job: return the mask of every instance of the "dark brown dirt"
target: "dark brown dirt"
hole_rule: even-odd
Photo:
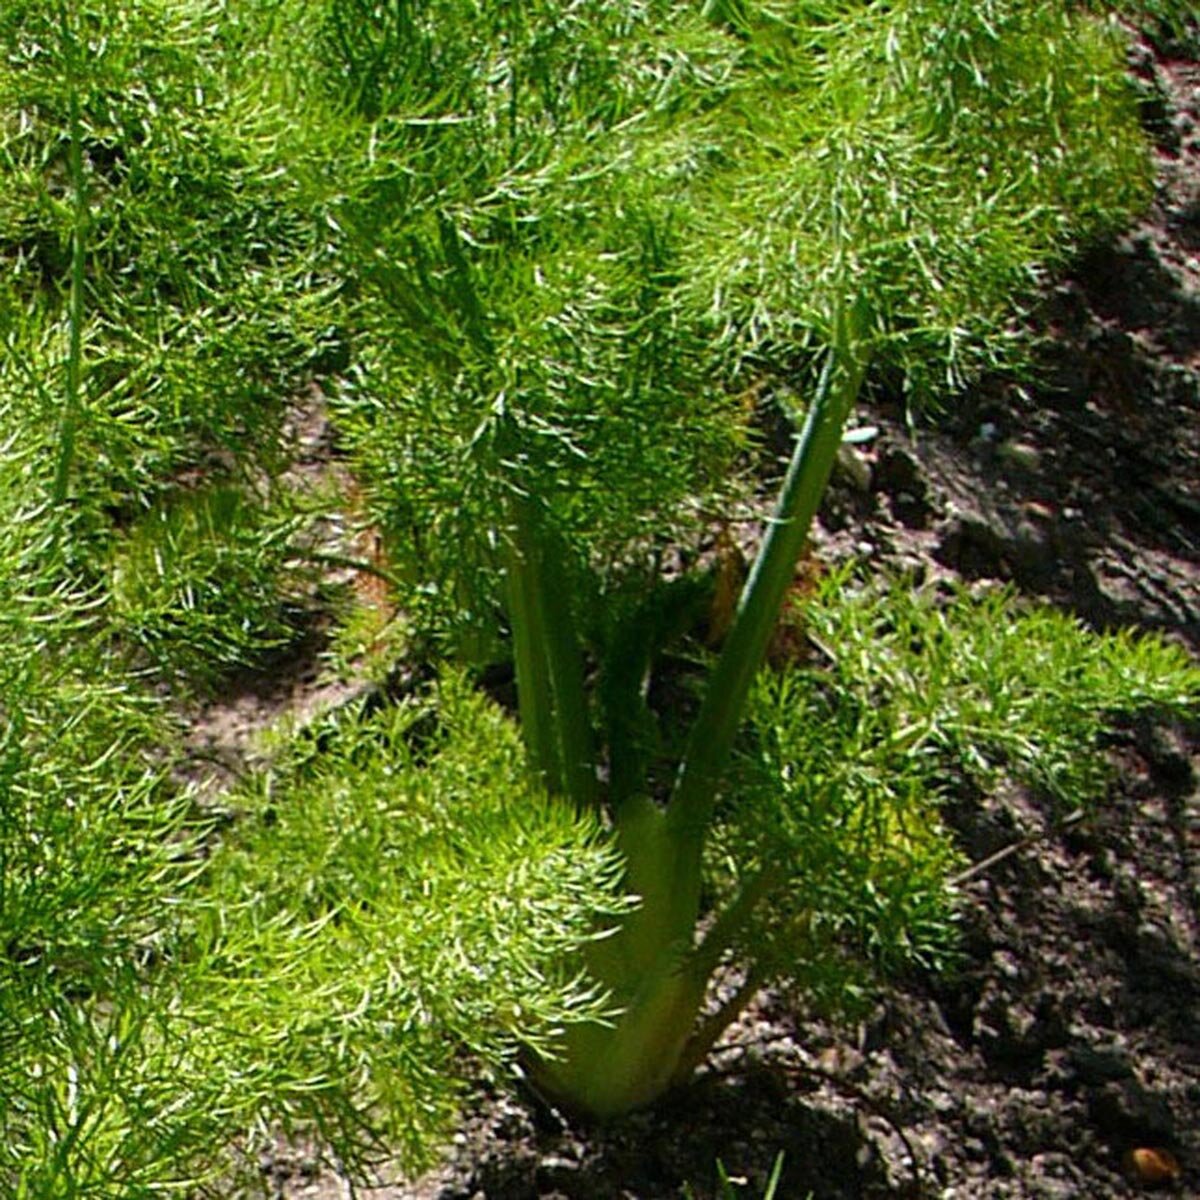
[[[965,797],[950,816],[972,861],[1029,840],[963,885],[963,965],[950,978],[911,978],[883,995],[871,1020],[854,1029],[838,1028],[768,996],[739,1024],[696,1084],[657,1110],[604,1130],[577,1127],[527,1096],[481,1095],[466,1118],[444,1169],[426,1179],[372,1193],[388,1200],[657,1200],[713,1196],[717,1159],[756,1198],[778,1152],[786,1157],[778,1200],[904,1197],[1123,1197],[1147,1189],[1126,1163],[1129,1152],[1161,1148],[1177,1158],[1182,1176],[1164,1186],[1178,1196],[1200,1193],[1200,731],[1137,725],[1113,735],[1116,782],[1093,816],[1056,833],[1034,799],[1019,793]],[[1115,244],[1095,248],[1049,295],[1038,321],[1046,343],[1037,387],[989,380],[945,419],[910,432],[901,412],[883,402],[863,415],[881,430],[837,481],[822,515],[821,554],[852,554],[921,575],[1000,580],[1071,609],[1093,626],[1151,628],[1200,649],[1200,68],[1142,46],[1133,55],[1160,164],[1158,196],[1145,221]],[[263,1166],[269,1193],[330,1198],[350,1192],[317,1162],[282,1153]]]

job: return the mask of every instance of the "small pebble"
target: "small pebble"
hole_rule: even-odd
[[[1182,1173],[1178,1162],[1169,1151],[1159,1148],[1137,1148],[1128,1152],[1124,1157],[1124,1164],[1128,1173],[1139,1182],[1147,1186],[1156,1186],[1172,1183],[1178,1180]]]

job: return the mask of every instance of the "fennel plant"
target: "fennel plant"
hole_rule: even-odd
[[[1120,225],[1148,194],[1149,173],[1113,30],[1067,7],[1010,0],[776,3],[605,0],[494,6],[462,0],[248,0],[243,4],[22,0],[1,11],[0,240],[0,433],[0,625],[6,632],[0,766],[0,1182],[15,1195],[153,1196],[167,1188],[227,1194],[239,1142],[314,1127],[359,1172],[386,1145],[422,1163],[454,1111],[462,1044],[499,1069],[526,1045],[543,1087],[599,1116],[622,1113],[684,1078],[759,986],[789,979],[842,1000],[857,986],[854,961],[935,961],[945,941],[949,849],[937,823],[936,767],[963,747],[1073,798],[1095,780],[1071,769],[1101,709],[1194,701],[1195,680],[1161,648],[1118,642],[1084,656],[1079,631],[984,610],[984,627],[894,597],[822,596],[806,617],[838,655],[834,670],[755,674],[863,381],[902,380],[910,396],[947,395],[984,367],[1021,362],[1013,308],[1078,243]],[[418,626],[472,664],[512,655],[521,729],[449,670],[438,688],[395,710],[345,713],[210,808],[172,778],[180,750],[144,675],[216,678],[286,640],[294,513],[255,489],[285,461],[284,400],[321,380]],[[737,508],[750,395],[784,395],[783,379],[809,393],[774,518],[715,663],[686,641],[709,588],[697,559],[718,513]],[[680,738],[650,694],[679,645],[712,668]],[[731,963],[743,982],[712,1008],[709,981]]]
[[[587,15],[540,3],[502,15],[443,0],[384,11],[344,0],[323,105],[339,86],[373,149],[370,170],[348,170],[338,215],[362,291],[354,316],[364,350],[337,401],[338,420],[390,538],[391,559],[413,584],[410,609],[456,653],[479,662],[511,652],[523,736],[534,776],[581,812],[601,811],[640,905],[583,954],[618,1015],[573,1026],[532,1067],[539,1085],[566,1105],[606,1118],[647,1103],[688,1076],[765,980],[795,974],[745,941],[795,885],[801,859],[760,850],[735,871],[736,887],[714,900],[712,846],[728,796],[721,790],[766,646],[784,603],[855,401],[868,378],[902,378],[911,398],[947,394],[985,367],[1022,361],[1010,315],[1050,263],[1120,221],[1146,197],[1147,163],[1112,31],[1062,5],[911,0],[898,4],[600,4]],[[742,394],[792,374],[807,391],[777,504],[687,732],[673,748],[646,700],[671,633],[687,627],[703,575],[685,568],[705,541],[704,513],[734,503],[736,454],[749,440]],[[733,958],[745,979],[727,1002],[708,1010],[713,973]],[[683,547],[685,569],[670,580],[660,570],[671,543]],[[452,89],[432,88],[429,63],[453,61]],[[803,916],[791,923],[793,945],[808,945]]]

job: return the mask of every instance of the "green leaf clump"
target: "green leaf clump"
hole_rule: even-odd
[[[339,112],[336,218],[355,285],[349,315],[360,351],[336,398],[337,419],[399,570],[411,579],[413,611],[493,646],[500,600],[496,547],[510,524],[512,496],[534,495],[563,537],[575,594],[603,593],[668,544],[693,549],[707,531],[702,514],[725,510],[738,493],[752,397],[771,378],[811,379],[839,307],[853,297],[866,314],[872,377],[918,400],[944,400],[986,368],[1026,368],[1029,345],[1017,318],[1057,262],[1128,220],[1150,197],[1151,164],[1124,66],[1121,31],[1070,6],[1012,0],[746,4],[735,9],[662,0],[568,11],[549,3],[508,10],[453,2],[382,7],[330,0],[336,61],[305,94],[317,125]],[[419,65],[446,60],[454,69],[433,76]]]
[[[294,639],[300,611],[302,574],[291,565],[297,539],[306,518],[285,503],[261,502],[232,485],[216,485],[163,500],[116,538],[108,582],[113,634],[138,646],[160,672],[186,686],[197,686],[235,668],[251,664]],[[286,588],[293,592],[289,614]]]
[[[947,597],[902,579],[886,585],[864,584],[840,570],[831,574],[813,599],[798,606],[814,657],[762,672],[749,706],[747,734],[725,791],[709,861],[714,894],[727,895],[766,867],[783,878],[742,936],[738,956],[768,977],[778,974],[833,1008],[854,1007],[876,971],[940,967],[953,959],[955,895],[951,880],[964,864],[942,813],[948,805],[1008,786],[1023,789],[1042,804],[1047,825],[1075,811],[1097,812],[1113,769],[1105,745],[1114,722],[1148,712],[1166,718],[1194,713],[1200,698],[1200,671],[1182,648],[1134,633],[1095,634],[1061,611],[1022,604],[1002,588],[975,595],[960,587]]]
[[[275,155],[277,109],[265,101],[264,42],[272,5],[128,4],[104,0],[69,5],[23,0],[0,13],[4,66],[0,77],[0,258],[6,278],[0,292],[0,333],[5,343],[0,391],[39,413],[25,424],[48,440],[71,440],[69,490],[83,552],[85,532],[102,537],[111,507],[138,511],[196,465],[212,471],[235,454],[275,462],[285,402],[335,354],[337,320],[327,242],[318,216],[300,204]],[[64,288],[77,254],[80,288]],[[59,408],[65,391],[75,411],[65,418]]]
[[[0,797],[0,908],[6,940],[0,951],[0,1185],[12,1196],[150,1197],[169,1187],[219,1196],[258,1172],[254,1149],[275,1136],[321,1137],[359,1177],[384,1156],[419,1168],[450,1129],[466,1069],[463,1048],[494,1067],[511,1060],[519,1045],[541,1045],[570,1020],[604,1017],[605,997],[566,962],[596,935],[595,916],[623,912],[616,858],[595,827],[551,802],[529,782],[514,725],[452,674],[424,699],[365,718],[330,716],[308,740],[213,811],[176,786],[150,738],[167,736],[160,714],[115,673],[101,682],[94,658],[48,668],[40,655],[9,674]]]

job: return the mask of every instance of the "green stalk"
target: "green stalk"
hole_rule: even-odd
[[[66,59],[69,112],[68,168],[74,195],[72,242],[71,280],[68,307],[69,338],[65,405],[60,426],[59,449],[52,494],[54,505],[59,508],[66,500],[75,450],[76,431],[81,408],[82,346],[86,242],[87,192],[82,157],[82,134],[78,87],[78,55],[77,44],[68,19],[67,5],[60,6],[61,30]]]
[[[593,736],[587,710],[582,654],[574,623],[562,548],[555,533],[542,529],[539,582],[544,590],[543,608],[547,634],[546,651],[554,699],[555,727],[565,792],[581,811],[597,804],[597,793]]]
[[[545,616],[536,584],[537,566],[531,559],[537,548],[515,531],[504,543],[504,566],[507,584],[509,618],[512,629],[514,662],[521,729],[531,769],[551,792],[562,791],[562,780],[553,730],[554,722],[553,694],[545,648]]]
[[[667,812],[669,831],[677,850],[672,867],[671,897],[682,919],[694,920],[698,914],[703,846],[716,798],[717,788],[738,731],[752,682],[763,660],[840,446],[844,423],[858,395],[867,365],[858,342],[864,316],[858,307],[840,313],[815,396],[805,416],[771,522],[740,597],[734,622],[710,680],[684,755]]]
[[[671,1079],[672,1086],[682,1086],[694,1075],[724,1032],[742,1013],[759,992],[766,979],[765,973],[752,968],[735,992],[713,1013],[704,1019],[689,1039],[678,1061]]]
[[[629,797],[622,806],[616,828],[627,865],[626,886],[643,901],[612,936],[595,943],[587,954],[592,976],[609,987],[623,1009],[611,1027],[590,1023],[567,1030],[558,1056],[535,1069],[541,1085],[562,1102],[601,1118],[617,1115],[649,1102],[692,1069],[754,994],[761,980],[754,970],[732,1001],[710,1019],[695,1024],[711,973],[759,904],[768,898],[779,877],[769,866],[750,878],[701,943],[695,946],[704,840],[721,776],[739,728],[750,687],[776,622],[840,445],[843,426],[861,387],[866,363],[859,347],[860,312],[840,315],[816,393],[799,435],[773,519],[741,597],[733,626],[712,676],[666,811],[644,797]]]
[[[519,711],[531,762],[550,790],[564,793],[581,809],[596,804],[596,789],[592,734],[587,714],[581,653],[573,622],[561,553],[552,532],[545,528],[531,500],[519,496],[511,505],[512,530],[508,539],[505,564],[509,582],[509,614],[513,635]]]

